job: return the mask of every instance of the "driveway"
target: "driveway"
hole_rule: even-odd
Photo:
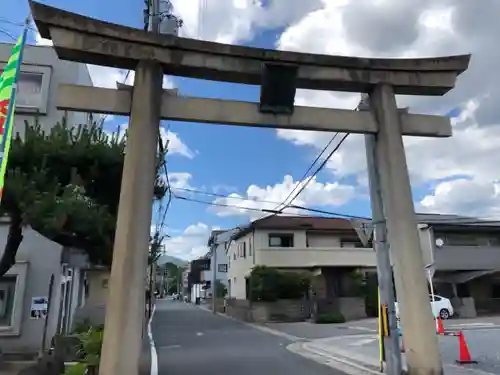
[[[353,374],[358,374],[361,367],[366,372],[375,374],[379,372],[379,348],[377,335],[370,334],[336,337],[299,342],[289,345],[288,348],[293,352],[321,363],[328,363],[332,367]],[[440,348],[444,366],[445,374],[494,375],[500,375],[500,348],[498,344],[500,340],[500,330],[474,329],[463,332],[472,358],[478,364],[457,365],[455,361],[459,359],[459,353],[458,336],[439,336]]]
[[[281,332],[285,334],[294,336],[299,340],[307,339],[305,340],[334,337],[357,335],[363,335],[371,333],[377,333],[377,318],[370,318],[357,321],[352,321],[340,324],[316,324],[307,322],[289,323],[271,323],[263,324],[264,327]],[[500,329],[500,317],[482,317],[484,318],[464,319],[452,319],[444,321],[444,326],[446,330],[460,330],[464,331],[479,330],[495,330]]]

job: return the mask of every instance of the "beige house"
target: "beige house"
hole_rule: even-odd
[[[350,220],[336,218],[279,216],[267,216],[239,229],[227,245],[228,267],[228,290],[230,298],[239,299],[247,299],[247,279],[253,267],[260,265],[286,270],[298,270],[311,272],[318,298],[328,300],[352,297],[351,275],[354,270],[376,271],[376,260],[371,241],[371,235],[367,247],[363,245],[359,232]],[[457,311],[464,316],[475,316],[477,312],[500,312],[500,226],[500,222],[485,222],[474,218],[452,215],[416,214],[424,261],[431,271],[436,292],[453,299]]]
[[[298,270],[311,272],[328,295],[328,283],[324,281],[331,278],[341,278],[345,274],[359,268],[372,268],[376,266],[374,253],[371,244],[364,248],[359,236],[349,220],[334,218],[291,216],[270,216],[252,222],[249,226],[241,230],[234,236],[227,249],[228,263],[228,286],[230,298],[246,299],[246,279],[254,266],[260,265],[287,270]]]

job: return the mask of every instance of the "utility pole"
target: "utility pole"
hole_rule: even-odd
[[[216,299],[217,297],[216,292],[217,270],[217,245],[218,247],[216,240],[217,240],[217,236],[216,235],[214,242],[211,247],[212,257],[211,261],[213,270],[212,285],[212,310],[213,314],[217,314],[216,303]]]
[[[376,134],[365,134],[365,143],[372,215],[372,223],[374,227],[374,249],[376,254],[377,270],[377,275],[380,294],[380,303],[387,306],[389,332],[389,336],[383,338],[386,351],[386,355],[387,375],[400,375],[402,371],[402,362],[395,310],[395,297],[389,246],[387,235],[386,221],[384,212],[383,201],[375,149]],[[368,99],[368,95],[362,97],[358,110],[369,110]]]
[[[151,31],[154,33],[160,33],[161,20],[160,7],[160,0],[151,0],[151,6],[150,13],[151,19],[150,23],[151,27]]]

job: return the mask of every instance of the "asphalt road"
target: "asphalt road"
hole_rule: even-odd
[[[212,314],[195,306],[178,301],[158,301],[152,327],[152,331],[158,357],[158,375],[196,375],[203,374],[226,375],[255,375],[262,374],[285,375],[302,375],[306,374],[321,375],[344,375],[343,373],[290,352],[285,347],[292,342],[284,338],[266,333],[239,322],[227,318]]]

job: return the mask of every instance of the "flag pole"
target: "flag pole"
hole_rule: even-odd
[[[30,21],[29,14],[25,20],[25,24],[20,43],[15,44],[12,55],[15,53],[15,50],[18,45],[20,46],[19,53],[16,63],[10,96],[7,113],[5,117],[5,124],[0,147],[0,203],[3,195],[4,182],[8,156],[13,130],[14,123],[15,103],[17,91],[17,82],[23,58],[23,53]],[[7,71],[4,68],[4,72],[2,75]],[[7,63],[6,69],[9,68]]]

